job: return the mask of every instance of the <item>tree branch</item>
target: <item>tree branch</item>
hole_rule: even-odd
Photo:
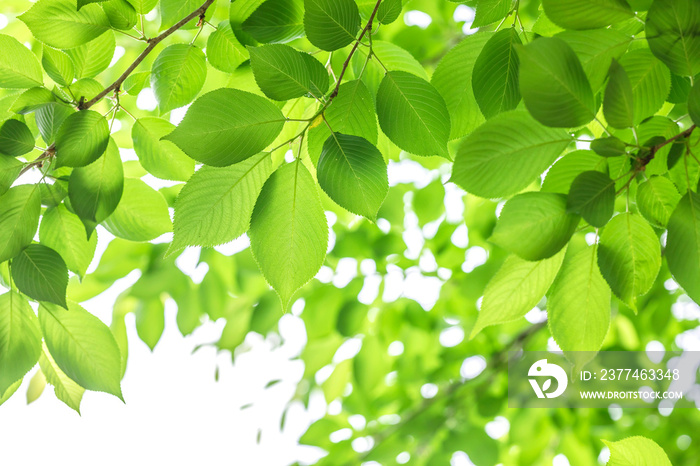
[[[654,159],[655,155],[660,149],[669,144],[679,139],[685,138],[690,136],[697,126],[693,125],[686,130],[652,147],[649,154],[641,160],[641,167],[644,167],[650,163]]]
[[[340,85],[349,65],[351,60],[359,45],[361,41],[368,32],[372,33],[371,32],[373,21],[377,13],[382,0],[378,0],[372,13],[365,27],[362,31],[360,35],[357,39],[346,60],[343,65],[340,75],[338,77],[336,86],[330,96],[328,100],[333,100],[338,94]]]
[[[129,76],[153,50],[158,44],[178,30],[194,18],[199,17],[202,21],[208,7],[216,0],[206,0],[201,6],[174,25],[156,37],[148,40],[148,46],[144,50],[116,81],[106,88],[95,97],[87,102],[79,104],[79,110],[83,110],[88,109],[96,104],[111,92],[119,89],[123,83]]]

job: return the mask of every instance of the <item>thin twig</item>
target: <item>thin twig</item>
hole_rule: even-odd
[[[158,44],[195,18],[204,15],[209,6],[216,0],[206,0],[201,6],[174,25],[155,38],[148,39],[148,46],[144,50],[119,78],[95,97],[89,101],[78,106],[80,110],[88,109],[96,104],[111,92],[121,87],[122,84],[150,53]]]
[[[354,54],[358,50],[358,45],[367,33],[369,31],[371,31],[372,27],[373,21],[377,13],[382,0],[378,0],[372,13],[365,27],[362,31],[360,35],[357,39],[346,60],[343,65],[343,67],[337,81],[336,87],[334,89],[329,98],[329,102],[334,99],[337,95],[344,76],[349,66],[351,60]]]

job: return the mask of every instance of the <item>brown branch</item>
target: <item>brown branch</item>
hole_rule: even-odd
[[[377,13],[382,0],[378,0],[370,17],[365,27],[362,31],[360,35],[357,39],[346,60],[343,65],[341,72],[338,78],[336,86],[333,91],[329,97],[329,100],[333,100],[337,95],[344,76],[349,66],[351,60],[355,52],[356,52],[361,41],[369,31],[371,35],[371,30],[373,25],[373,21]]]
[[[686,130],[656,145],[652,147],[649,154],[643,158],[640,162],[640,166],[644,167],[650,163],[654,158],[656,154],[660,149],[669,144],[679,139],[685,138],[690,136],[697,126],[693,125]]]
[[[148,40],[148,45],[146,48],[116,81],[106,88],[95,97],[87,102],[79,104],[79,110],[83,110],[88,109],[96,104],[111,92],[119,89],[123,83],[129,76],[153,50],[158,44],[178,30],[194,18],[198,17],[202,22],[207,9],[216,0],[206,0],[201,6],[174,25],[156,37]]]

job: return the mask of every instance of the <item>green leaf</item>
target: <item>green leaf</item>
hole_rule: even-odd
[[[133,96],[137,96],[150,81],[150,70],[145,72],[133,73],[123,82],[122,88],[126,93]]]
[[[139,299],[135,312],[135,322],[138,335],[141,340],[153,351],[161,337],[164,329],[164,306],[159,297],[145,301]]]
[[[663,449],[653,441],[644,437],[639,436],[631,437],[616,442],[602,441],[610,450],[610,459],[606,466],[671,466],[671,463]]]
[[[304,0],[304,27],[309,41],[315,46],[327,51],[332,51],[345,47],[353,41],[359,30],[361,21],[357,4],[352,0]]]
[[[189,246],[198,246],[211,247],[232,241],[247,231],[250,224],[250,220],[256,200],[265,182],[272,173],[273,169],[270,153],[260,153],[240,163],[223,168],[203,167],[197,171],[183,188],[178,197],[175,206],[173,251]]]
[[[19,291],[31,298],[39,301],[53,303],[67,308],[66,299],[66,292],[68,281],[68,272],[65,262],[57,252],[50,248],[40,244],[31,244],[13,258],[11,271],[13,279]]]
[[[108,1],[106,0],[77,0],[77,9],[79,10],[86,5],[92,3],[98,3]]]
[[[688,113],[692,120],[695,125],[700,125],[700,82],[696,82],[692,88],[688,96]]]
[[[539,38],[528,45],[517,48],[520,59],[520,89],[525,105],[534,118],[547,126],[558,127],[578,127],[588,123],[595,117],[595,106],[594,97],[586,75],[578,58],[566,42],[557,38]]]
[[[649,10],[646,21],[646,36],[651,51],[675,73],[684,76],[694,76],[700,72],[700,3],[694,0],[655,0]]]
[[[329,125],[321,124],[311,129],[308,133],[308,150],[312,160],[316,163],[320,155],[325,142],[331,134],[328,125],[336,132],[361,137],[365,139],[375,146],[378,141],[378,131],[373,99],[364,83],[360,80],[354,80],[342,84],[337,95],[332,104],[325,112],[325,118]]]
[[[280,110],[272,103],[260,96],[234,89],[218,89],[202,96],[193,103],[180,125],[171,133],[163,138],[174,143],[195,160],[213,166],[226,166],[240,162],[258,153],[273,142],[283,128],[285,119]]]
[[[0,156],[4,155],[12,157],[20,156],[30,152],[34,149],[34,137],[26,124],[18,120],[11,119],[4,122],[0,128]]]
[[[138,16],[133,6],[125,0],[109,0],[109,1],[100,5],[104,11],[112,27],[121,30],[129,30],[136,26],[138,20]]]
[[[328,243],[328,226],[314,180],[301,162],[296,162],[284,165],[275,172],[265,184],[257,201],[252,215],[249,233],[252,253],[266,280],[273,287],[280,297],[284,309],[288,308],[291,298],[295,292],[313,278],[320,269],[325,257]]]
[[[44,46],[42,56],[42,66],[52,80],[58,84],[64,86],[70,85],[73,81],[75,74],[73,61],[69,55],[62,51],[54,49],[48,46]]]
[[[323,64],[313,56],[305,52],[299,52],[309,72],[310,77],[308,89],[307,90],[309,95],[316,98],[321,98],[328,90],[330,86],[330,80],[328,72]]]
[[[15,38],[4,34],[0,34],[0,88],[30,88],[43,85],[43,77],[40,65],[35,55]]]
[[[105,220],[116,208],[122,196],[124,181],[123,168],[118,148],[111,138],[108,147],[104,155],[90,165],[73,170],[69,182],[69,195],[72,208],[81,219],[97,224]],[[88,233],[93,230],[89,228]]]
[[[12,290],[0,295],[0,394],[4,393],[15,382],[22,379],[27,372],[37,363],[41,352],[41,335],[37,318],[29,304],[22,296]]]
[[[11,95],[2,100],[9,101],[14,100],[8,111],[20,114],[27,114],[37,111],[43,107],[56,102],[56,97],[48,89],[41,87],[34,87],[23,92],[19,97],[15,95]],[[7,117],[8,118],[12,116],[11,112]]]
[[[319,160],[317,170],[317,175],[320,186],[331,198],[342,207],[356,214],[364,216],[371,220],[376,220],[377,213],[388,193],[389,186],[388,181],[387,168],[382,155],[377,148],[364,138],[338,133],[333,133],[324,144],[323,151]]]
[[[667,178],[659,176],[653,176],[638,186],[636,197],[637,206],[641,215],[654,227],[665,229],[674,210],[680,201],[681,197],[673,183]]]
[[[379,7],[377,12],[376,19],[379,23],[384,24],[390,24],[394,22],[400,15],[403,7],[402,0],[383,0]]]
[[[119,203],[114,211],[104,222],[105,228],[115,236],[132,241],[149,241],[173,230],[168,210],[168,206],[162,194],[155,190],[139,179],[127,178],[124,181],[124,189]]]
[[[566,207],[567,200],[565,195],[555,193],[529,192],[514,197],[505,204],[492,235],[489,241],[529,261],[539,261],[553,256],[565,246],[573,234],[581,217],[568,213]]]
[[[97,112],[89,110],[84,110],[72,114],[66,118],[57,133],[55,142],[57,166],[83,167],[94,162],[105,153],[110,139],[109,126],[105,118]]]
[[[302,55],[290,46],[279,44],[256,47],[248,47],[253,72],[257,83],[265,95],[271,99],[281,101],[303,96],[310,90],[310,72]]]
[[[668,222],[668,235],[665,253],[670,271],[677,282],[696,303],[700,303],[700,194],[689,191],[679,202]]]
[[[563,31],[555,35],[569,44],[579,58],[590,83],[594,93],[598,92],[606,80],[613,59],[618,59],[624,54],[632,40],[631,36],[614,29],[602,29],[582,31]]]
[[[95,39],[78,47],[71,49],[66,52],[72,60],[75,66],[75,79],[88,78],[93,78],[107,69],[112,61],[114,55],[116,44],[114,33],[110,31]]]
[[[574,255],[565,258],[563,265],[547,296],[548,323],[552,336],[561,349],[566,352],[581,351],[596,351],[600,349],[610,326],[611,312],[611,295],[610,290],[599,270],[596,260],[596,246],[589,246]]]
[[[622,141],[615,137],[605,137],[593,140],[590,144],[590,149],[594,151],[598,155],[604,157],[618,157],[626,154],[627,145]]]
[[[76,113],[74,109],[62,103],[51,102],[41,106],[36,110],[35,115],[36,124],[44,142],[48,145],[54,143],[56,136],[64,121],[71,115]]]
[[[48,349],[44,342],[39,360],[40,368],[48,383],[54,386],[54,390],[57,398],[62,401],[71,408],[80,414],[80,405],[85,389],[69,378],[58,366],[49,353]]]
[[[20,379],[14,383],[2,394],[0,394],[0,406],[10,399],[19,388],[21,385],[24,379]]]
[[[168,28],[174,25],[201,6],[203,2],[200,0],[160,0],[160,14],[161,20],[160,29],[163,30]],[[199,18],[195,18],[188,24],[182,28],[195,28]]]
[[[24,165],[23,163],[14,158],[8,157],[0,157],[0,197],[7,192],[7,191],[18,177]]]
[[[110,393],[122,399],[120,383],[121,377],[121,357],[119,348],[109,328],[96,317],[74,302],[70,302],[68,311],[49,304],[42,304],[39,308],[39,319],[48,350],[58,366],[67,376],[85,389]]]
[[[514,111],[499,115],[485,123],[464,140],[458,151],[453,168],[452,180],[470,193],[487,198],[494,198],[514,194],[524,189],[555,161],[571,141],[570,136],[563,130],[548,128],[540,124],[524,111]]]
[[[136,120],[132,128],[132,136],[134,149],[142,166],[155,176],[162,179],[180,181],[187,181],[194,172],[194,160],[190,158],[174,144],[167,140],[160,139],[171,132],[176,128],[169,122],[160,118],[147,117]]]
[[[31,242],[37,229],[41,207],[40,202],[40,192],[37,185],[20,185],[10,188],[0,199],[0,262],[3,262],[15,256]]]
[[[127,0],[134,8],[138,14],[144,14],[148,13],[155,8],[159,0]]]
[[[259,42],[264,43],[285,43],[304,36],[304,30],[303,23],[304,11],[303,0],[267,0],[248,17],[242,24],[242,30]]]
[[[612,127],[620,129],[633,126],[634,122],[634,102],[632,85],[624,69],[616,60],[613,60],[610,68],[609,79],[605,92],[604,103],[603,109],[606,120]]]
[[[635,15],[625,0],[543,0],[542,5],[547,16],[551,21],[565,29],[571,29],[580,30],[602,28],[631,18]]]
[[[600,239],[598,255],[598,263],[601,272],[615,295],[636,311],[636,303],[637,297],[649,291],[657,276],[661,265],[661,253],[659,240],[650,225],[638,215],[629,213],[624,213],[614,217],[602,232]]]
[[[512,0],[477,0],[476,9],[474,20],[471,26],[474,28],[486,26],[493,23],[501,20],[507,16],[511,10]]]
[[[158,102],[161,115],[171,110],[184,106],[190,103],[202,89],[207,75],[205,54],[198,48],[188,44],[174,44],[163,50],[154,61],[151,72],[151,86]]]
[[[475,99],[472,83],[472,78],[474,65],[485,44],[492,35],[489,31],[465,37],[458,45],[453,48],[442,58],[433,75],[431,82],[444,98],[450,115],[451,127],[450,139],[460,138],[470,133],[484,122],[484,118]]]
[[[515,109],[521,99],[518,82],[519,60],[515,48],[516,44],[521,44],[517,31],[513,28],[508,28],[494,34],[485,45],[475,63],[472,77],[473,91],[483,115],[488,119],[502,112]]]
[[[470,336],[471,339],[487,326],[510,322],[521,318],[535,307],[541,300],[552,284],[561,266],[566,252],[562,251],[551,258],[535,262],[522,259],[515,255],[509,256],[496,274],[489,282],[485,290],[479,314]]]
[[[84,276],[89,265],[93,258],[97,242],[95,235],[88,240],[84,227],[79,217],[72,213],[63,205],[58,206],[47,210],[42,219],[39,232],[42,244],[56,251],[64,260],[68,269],[82,277]]]
[[[26,395],[27,405],[31,404],[39,398],[43,392],[46,386],[46,379],[42,371],[38,369],[34,374],[30,380],[27,390]],[[40,348],[41,348],[41,343],[39,344]],[[37,326],[38,329],[38,323]]]
[[[401,71],[392,71],[387,73],[379,88],[376,103],[379,122],[383,131],[393,143],[405,151],[422,156],[438,155],[448,157],[447,144],[451,130],[450,117],[444,99],[436,89],[428,82],[412,74]]]
[[[627,53],[621,58],[620,63],[626,72],[632,85],[634,109],[633,115],[635,125],[656,113],[662,106],[670,91],[670,73],[667,67],[652,55],[648,49],[637,49]]]
[[[238,40],[231,29],[229,21],[227,20],[221,22],[216,30],[208,38],[206,50],[207,58],[210,64],[215,68],[223,72],[232,73],[245,61],[249,59],[249,55],[248,51]]]
[[[37,39],[54,48],[65,49],[76,47],[95,39],[110,28],[109,20],[100,6],[92,4],[85,6],[78,11],[74,0],[40,0],[34,4],[30,10],[17,17],[26,24]]]
[[[577,176],[571,186],[567,201],[567,211],[579,214],[591,225],[595,227],[602,227],[610,221],[614,212],[615,194],[615,183],[607,174],[597,171],[586,171]]]

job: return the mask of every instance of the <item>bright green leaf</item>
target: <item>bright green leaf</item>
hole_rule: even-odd
[[[31,242],[37,229],[41,207],[40,202],[40,192],[37,185],[20,185],[10,188],[0,199],[0,262],[3,262],[15,256]]]
[[[168,206],[162,194],[155,190],[139,179],[127,178],[124,181],[124,187],[121,199],[115,210],[104,222],[105,228],[111,233],[118,237],[132,241],[149,241],[158,237],[165,233],[172,231],[172,226],[168,210]]]
[[[412,74],[401,71],[393,71],[387,73],[380,86],[377,96],[377,113],[382,130],[398,147],[413,154],[426,156],[435,155],[448,156],[447,145],[451,129],[450,118],[445,101],[436,89],[428,82]]]
[[[109,328],[96,317],[77,304],[70,301],[68,310],[49,304],[42,304],[39,308],[39,319],[48,350],[57,365],[67,376],[85,389],[110,393],[122,399],[120,383],[121,377],[121,357],[119,348]],[[51,378],[47,375],[47,379],[51,382]]]
[[[361,21],[357,4],[352,0],[304,0],[304,27],[309,41],[314,45],[324,50],[331,51],[345,47],[353,41],[360,28]]]
[[[511,10],[512,0],[477,0],[476,9],[474,20],[471,27],[475,28],[485,26],[501,20],[507,16]]]
[[[240,163],[223,168],[201,167],[183,188],[175,203],[174,236],[171,250],[177,250],[186,246],[202,246],[209,247],[230,242],[247,231],[256,200],[265,182],[271,174],[273,170],[270,154],[260,153]]]
[[[107,69],[112,61],[114,55],[116,44],[114,33],[110,31],[95,39],[78,47],[70,49],[66,52],[72,60],[75,66],[75,79],[88,78],[93,78]]]
[[[314,180],[301,162],[298,161],[281,166],[265,184],[255,206],[252,216],[249,234],[252,252],[264,276],[280,297],[284,309],[287,309],[293,294],[315,276],[323,263],[328,243],[328,226]]]
[[[598,263],[603,276],[616,296],[636,311],[636,297],[649,291],[657,276],[661,265],[661,253],[659,240],[650,225],[637,214],[625,213],[614,217],[601,233],[598,255]]]
[[[26,124],[18,120],[11,119],[4,122],[0,127],[0,156],[3,154],[12,157],[20,156],[30,152],[34,149],[34,137]]]
[[[206,60],[203,52],[195,46],[186,44],[176,44],[168,47],[161,52],[153,63],[150,78],[153,91],[158,102],[161,114],[188,104],[194,99],[203,87],[206,77]]]
[[[97,161],[105,152],[109,142],[109,126],[106,119],[97,112],[89,110],[74,113],[67,117],[56,134],[56,158],[58,166],[83,167]]]
[[[44,343],[42,348],[42,352],[39,360],[39,364],[47,382],[54,386],[54,390],[57,398],[62,401],[71,408],[80,414],[80,405],[85,389],[69,378],[58,366],[49,353],[48,349]]]
[[[132,128],[132,136],[134,149],[142,166],[155,176],[162,179],[180,181],[187,181],[194,172],[194,160],[190,158],[174,144],[167,140],[160,139],[171,132],[176,128],[169,122],[160,118],[147,117],[136,120]]]
[[[554,127],[578,127],[588,123],[595,117],[595,103],[590,84],[578,58],[567,43],[557,38],[539,38],[526,46],[517,48],[520,59],[520,89],[525,104],[530,113],[543,124]]]
[[[248,50],[239,42],[230,27],[230,23],[226,20],[221,22],[216,30],[208,38],[206,50],[207,58],[210,64],[215,68],[223,72],[232,73],[245,61],[249,58]]]
[[[37,318],[29,304],[21,295],[13,291],[10,291],[0,295],[0,395],[4,393],[12,384],[21,379],[38,361],[41,351],[41,335]]]
[[[591,29],[602,28],[631,18],[634,14],[625,0],[543,0],[542,3],[548,18],[558,25],[566,29]]]
[[[579,214],[591,225],[595,227],[602,227],[610,221],[614,212],[615,192],[615,183],[607,174],[594,170],[584,172],[577,176],[571,186],[567,201],[567,210],[571,212]]]
[[[657,228],[665,229],[674,210],[680,201],[681,197],[673,183],[667,178],[659,176],[653,176],[638,186],[636,197],[636,201],[639,211],[647,221]]]
[[[606,120],[611,126],[618,129],[631,127],[634,123],[634,102],[632,86],[625,70],[619,64],[616,60],[613,60],[610,68],[609,79],[605,92],[604,103],[604,112]]]
[[[303,22],[304,12],[303,0],[267,0],[248,17],[242,24],[242,30],[259,42],[264,43],[286,43],[303,36],[304,32]]]
[[[178,127],[163,139],[174,142],[178,146],[188,155],[199,162],[214,166],[225,166],[240,162],[259,152],[272,143],[282,130],[285,118],[276,106],[262,97],[235,89],[220,89],[204,95],[195,101]]]
[[[109,20],[100,6],[93,4],[87,5],[78,11],[74,0],[39,0],[32,8],[19,17],[29,28],[37,39],[55,48],[64,49],[73,48],[88,42],[106,32],[110,27]]]
[[[41,68],[35,55],[15,38],[4,34],[0,34],[0,88],[30,88],[43,85],[43,78]]]
[[[547,296],[548,324],[554,339],[561,349],[566,352],[581,351],[596,351],[600,349],[610,326],[611,312],[611,295],[609,287],[600,273],[596,259],[596,246],[589,246],[574,255],[565,258],[563,265]]]
[[[379,209],[387,195],[389,187],[388,182],[387,168],[382,155],[377,148],[364,138],[337,133],[333,133],[324,144],[323,150],[317,166],[317,175],[320,186],[334,201],[351,212],[364,216],[371,220],[375,220]]]
[[[647,49],[636,49],[626,54],[621,58],[620,63],[626,72],[632,86],[634,110],[633,114],[635,125],[657,112],[662,106],[670,91],[670,73],[667,67],[660,61]]]
[[[581,217],[568,213],[566,207],[567,200],[566,196],[556,193],[530,192],[516,196],[508,201],[501,212],[492,236],[489,240],[493,243],[527,260],[537,261],[554,256],[558,252],[565,246],[573,234]]]
[[[700,195],[689,191],[680,201],[669,219],[667,245],[665,252],[669,268],[675,279],[691,298],[696,302],[700,303]]]
[[[138,16],[133,6],[126,0],[109,0],[109,1],[100,5],[103,9],[112,27],[121,30],[129,30],[136,26],[138,20]]]
[[[40,227],[40,235],[41,243],[59,253],[65,262],[68,269],[82,277],[85,273],[93,258],[97,242],[95,235],[88,240],[83,224],[77,216],[69,211],[63,204],[47,210],[42,219]]]
[[[508,257],[501,268],[491,280],[485,289],[480,311],[476,322],[471,332],[471,339],[487,326],[510,322],[519,319],[529,312],[538,304],[552,284],[561,266],[565,252],[561,251],[551,258],[535,262],[522,259],[514,254]]]
[[[266,96],[271,99],[281,101],[303,96],[310,90],[310,72],[302,55],[290,46],[279,44],[256,47],[249,47],[251,66],[257,83]]]
[[[42,66],[52,80],[58,84],[64,86],[70,85],[73,81],[75,74],[73,62],[68,54],[60,50],[54,49],[48,46],[44,46],[42,56]]]
[[[637,436],[628,438],[615,442],[603,441],[610,450],[610,459],[606,466],[671,466],[671,463],[663,449],[653,441],[645,437]]]
[[[41,244],[31,244],[12,259],[12,277],[18,289],[27,296],[38,301],[58,304],[66,309],[66,290],[68,282],[68,270],[62,257],[54,250]]]
[[[515,48],[515,44],[521,44],[519,36],[514,28],[508,28],[494,34],[484,46],[474,65],[472,78],[473,92],[484,116],[488,119],[502,112],[515,109],[521,99],[518,82],[519,66],[519,60]]]
[[[452,180],[470,193],[487,198],[494,198],[514,194],[524,189],[555,161],[570,142],[570,138],[566,131],[544,127],[525,112],[514,111],[499,115],[484,124],[467,137],[460,147],[454,162]]]

